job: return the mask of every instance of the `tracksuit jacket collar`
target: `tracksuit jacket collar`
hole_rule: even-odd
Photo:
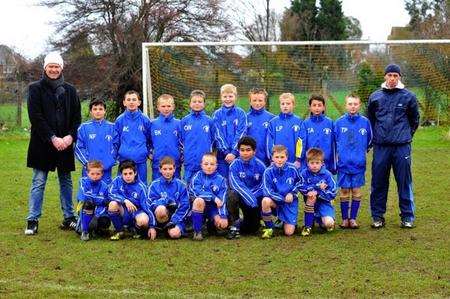
[[[390,90],[403,89],[405,88],[405,85],[400,81],[398,81],[398,83],[396,87],[394,88],[388,88],[387,84],[385,83],[387,82],[383,82],[381,85],[381,88],[386,90]]]
[[[357,113],[353,115],[349,114],[351,113],[346,113],[345,116],[348,120],[353,121],[355,121],[360,118],[360,117],[359,113]]]
[[[125,116],[132,119],[135,119],[139,117],[141,113],[139,109],[135,110],[137,111],[133,111],[125,110]]]
[[[320,170],[316,173],[312,172],[308,167],[308,173],[309,171],[310,175],[314,175],[325,174],[326,167],[323,165]]]
[[[293,112],[286,113],[280,112],[279,117],[283,119],[290,118],[293,116]]]
[[[236,108],[235,109],[235,105],[234,105],[231,107],[227,107],[223,105],[222,106],[223,112],[224,110],[227,115],[228,115],[234,112]]]
[[[255,115],[259,115],[263,113],[266,109],[264,108],[257,110],[251,107],[250,108],[250,113]]]
[[[166,122],[170,122],[174,117],[173,113],[172,113],[167,116],[161,115],[163,114],[159,114],[158,118],[162,121]]]
[[[323,113],[319,115],[315,115],[311,113],[310,116],[311,121],[316,122],[320,122],[324,120],[325,118],[325,114]]]
[[[193,111],[191,108],[190,113],[190,114],[196,117],[198,117],[202,116],[206,114],[204,110],[198,111]]]
[[[278,172],[283,172],[288,168],[288,164],[287,162],[281,167],[279,167],[274,164],[276,163],[272,164],[274,165],[274,169]]]

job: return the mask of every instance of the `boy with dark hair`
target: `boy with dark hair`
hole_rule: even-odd
[[[325,166],[331,173],[335,174],[336,170],[335,153],[335,146],[333,130],[333,121],[325,115],[325,100],[322,95],[314,94],[309,97],[309,103],[310,117],[306,119],[302,124],[300,132],[300,142],[297,148],[297,156],[299,159],[302,169],[307,169],[307,164],[306,153],[311,147],[320,148],[324,152]]]
[[[117,153],[113,143],[114,133],[114,124],[106,120],[105,121],[106,107],[106,103],[100,99],[92,99],[89,104],[89,110],[92,119],[80,125],[78,129],[76,145],[75,146],[75,156],[83,166],[82,172],[82,176],[86,177],[86,168],[89,161],[94,160],[98,160],[102,162],[103,168],[103,173],[102,180],[109,184],[111,181],[111,171],[113,166],[115,165]]]
[[[103,172],[103,166],[101,162],[96,160],[90,160],[86,166],[86,176],[80,178],[78,194],[77,198],[81,207],[81,241],[88,241],[90,238],[90,232],[96,232],[102,234],[108,231],[110,224],[107,211],[108,199],[108,187],[104,180],[102,180]]]
[[[214,140],[214,127],[212,119],[205,113],[205,93],[201,90],[193,90],[191,93],[190,102],[189,104],[191,109],[190,113],[180,120],[180,140],[183,148],[184,160],[183,158],[184,168],[184,181],[189,184],[194,174],[201,169],[201,160],[204,154],[212,151],[212,148]]]
[[[345,102],[347,113],[335,121],[334,132],[337,151],[337,172],[338,184],[340,188],[340,201],[342,220],[341,228],[348,228],[357,229],[359,226],[356,221],[362,195],[361,188],[365,183],[366,159],[366,154],[371,145],[372,137],[372,130],[369,120],[365,117],[359,114],[361,103],[359,96],[351,94],[346,97]],[[352,198],[349,218],[349,206],[350,194]]]
[[[226,179],[217,172],[217,159],[215,155],[211,153],[208,153],[203,156],[201,164],[202,170],[197,172],[192,179],[190,187],[190,194],[194,198],[192,210],[192,221],[194,233],[193,240],[199,241],[203,240],[202,229],[205,214],[210,222],[214,224],[217,229],[222,230],[226,229],[228,225],[228,214],[226,204],[226,198],[227,186]]]
[[[125,93],[123,103],[126,109],[122,114],[118,116],[114,125],[115,134],[114,143],[118,153],[118,158],[119,162],[127,160],[131,160],[135,162],[139,179],[146,184],[147,182],[147,157],[149,156],[151,147],[151,138],[150,134],[151,130],[151,124],[150,119],[139,110],[141,102],[139,95],[136,91],[131,90]]]
[[[138,233],[135,237],[147,236],[153,241],[156,237],[156,232],[155,228],[156,224],[155,218],[149,207],[147,199],[147,187],[137,178],[137,168],[135,162],[130,160],[124,160],[119,165],[119,174],[112,182],[109,188],[109,196],[110,202],[108,206],[108,214],[115,229],[116,233],[111,238],[111,240],[119,240],[124,237],[124,224],[132,229],[135,228]]]
[[[259,159],[267,166],[270,164],[270,159],[266,151],[266,145],[267,133],[270,120],[275,117],[272,113],[268,112],[265,108],[268,94],[265,89],[261,88],[252,88],[249,92],[250,111],[247,114],[247,135],[252,137],[256,142],[256,157]]]
[[[300,180],[297,169],[294,165],[288,162],[288,150],[286,146],[282,145],[274,145],[272,151],[272,159],[273,163],[265,170],[263,177],[263,191],[264,197],[262,200],[262,210],[261,215],[266,227],[263,231],[262,238],[265,239],[273,237],[273,227],[274,227],[272,210],[275,209],[279,220],[283,221],[284,235],[289,236],[294,234],[297,223],[298,212],[297,185]]]
[[[185,221],[190,208],[189,199],[186,186],[184,182],[177,178],[174,178],[174,174],[176,169],[175,161],[170,157],[165,157],[160,160],[160,167],[161,177],[153,181],[150,186],[148,194],[150,209],[154,214],[156,218],[157,226],[161,231],[166,231],[169,237],[176,240],[185,234]]]
[[[179,128],[180,121],[174,117],[173,112],[175,108],[174,97],[168,94],[163,94],[157,98],[157,109],[160,115],[152,121],[151,128],[152,152],[152,180],[158,179],[161,175],[159,171],[160,160],[166,156],[172,157],[176,164],[175,178],[180,178],[181,159],[180,138],[180,126]]]
[[[320,226],[328,231],[332,231],[334,229],[335,217],[335,213],[332,201],[336,195],[337,186],[330,171],[328,171],[324,165],[324,154],[322,150],[318,148],[311,148],[306,152],[307,167],[301,171],[300,178],[299,191],[305,196],[304,225],[301,234],[303,236],[309,236],[314,223],[314,219],[316,219]]]
[[[235,221],[230,228],[227,238],[230,239],[238,238],[241,230],[244,233],[256,233],[260,225],[260,207],[263,194],[262,188],[263,176],[266,167],[262,161],[255,157],[256,147],[256,141],[251,137],[245,136],[238,141],[239,157],[232,162],[230,166],[230,180],[231,188],[238,194],[239,202],[239,206],[243,214],[243,219],[239,219],[239,214],[234,216]]]

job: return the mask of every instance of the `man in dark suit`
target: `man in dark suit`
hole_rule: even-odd
[[[41,79],[29,85],[28,106],[28,112],[31,125],[31,134],[27,158],[27,166],[33,169],[33,174],[29,200],[29,210],[25,235],[35,235],[38,231],[38,222],[41,215],[44,191],[47,179],[48,172],[57,170],[60,189],[60,201],[64,219],[61,225],[62,229],[74,229],[76,225],[76,219],[73,208],[71,171],[75,170],[73,146],[77,135],[77,129],[81,121],[80,102],[75,88],[64,80],[62,73],[64,65],[62,57],[57,52],[51,52],[44,59],[44,71]]]

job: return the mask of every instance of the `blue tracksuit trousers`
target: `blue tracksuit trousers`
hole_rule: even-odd
[[[384,215],[386,211],[386,207],[389,183],[390,170],[392,166],[397,186],[399,200],[400,216],[402,220],[413,221],[415,208],[412,187],[411,160],[411,146],[409,143],[398,145],[374,145],[373,152],[371,189],[370,200],[371,212],[373,220],[384,220]]]

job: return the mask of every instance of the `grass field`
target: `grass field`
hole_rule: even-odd
[[[115,242],[96,240],[84,243],[74,233],[58,230],[61,218],[55,174],[49,175],[39,233],[32,237],[23,235],[31,174],[31,170],[25,168],[26,151],[28,142],[26,134],[0,134],[0,177],[2,177],[0,219],[0,297],[88,297],[115,296],[126,297],[132,295],[151,297],[355,297],[450,297],[450,199],[449,194],[450,142],[444,138],[449,128],[425,128],[418,131],[413,146],[413,162],[414,186],[417,214],[416,228],[412,230],[400,230],[395,185],[392,180],[386,228],[378,231],[369,228],[370,222],[366,187],[360,218],[361,229],[343,231],[339,229],[329,234],[315,234],[309,238],[277,236],[270,240],[262,240],[257,237],[246,237],[231,241],[217,237],[210,237],[201,243],[186,239],[175,241],[159,239],[154,242],[138,240],[126,240]],[[79,178],[78,171],[74,176],[74,182]]]

